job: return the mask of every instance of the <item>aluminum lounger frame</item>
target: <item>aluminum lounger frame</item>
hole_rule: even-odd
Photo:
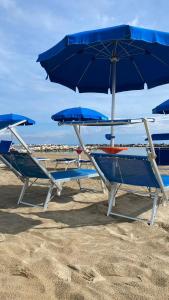
[[[82,139],[82,137],[79,128],[81,126],[115,126],[128,125],[132,125],[136,124],[143,123],[145,128],[146,133],[150,148],[150,152],[148,154],[150,160],[154,170],[155,174],[160,185],[162,191],[164,195],[165,200],[167,200],[167,198],[164,190],[162,181],[157,165],[155,161],[156,156],[153,143],[150,132],[148,124],[148,122],[153,122],[156,120],[153,118],[144,119],[146,118],[140,118],[138,119],[129,119],[101,121],[72,121],[62,122],[58,124],[61,125],[69,125],[73,126],[76,135],[83,150],[91,161],[107,187],[109,191],[111,188],[110,184],[101,171],[97,166],[97,165],[87,149],[86,148]]]
[[[31,206],[38,206],[40,205],[35,205],[28,202],[23,201],[23,198],[26,191],[30,186],[48,186],[48,190],[46,199],[44,203],[44,208],[46,209],[50,200],[53,198],[52,193],[53,189],[56,188],[57,190],[57,194],[60,195],[62,189],[62,185],[66,182],[73,180],[76,180],[78,183],[80,188],[81,188],[80,179],[91,178],[100,176],[93,170],[87,170],[87,173],[83,175],[83,174],[71,177],[67,177],[63,176],[63,178],[59,178],[55,179],[52,175],[52,171],[51,173],[43,166],[39,163],[38,159],[34,158],[32,155],[31,151],[28,146],[21,137],[16,130],[15,127],[21,124],[24,124],[25,121],[20,121],[1,130],[2,131],[6,130],[10,130],[25,149],[27,154],[39,170],[45,175],[45,179],[48,179],[49,183],[50,184],[38,183],[37,180],[41,178],[38,178],[34,177],[34,181],[31,181],[29,177],[25,177],[20,171],[13,166],[7,158],[2,154],[0,154],[1,159],[8,168],[24,183],[19,197],[18,204],[22,203]],[[68,172],[70,171],[64,171],[62,172],[57,172],[57,174],[65,175],[70,173]],[[80,168],[81,172],[85,170]],[[75,169],[75,174],[77,170],[78,169]]]
[[[162,146],[159,145],[158,147],[156,144],[155,148],[156,158],[156,162],[160,170],[167,170],[166,168],[163,169],[163,166],[169,166],[169,147],[165,146],[160,147]],[[156,134],[152,134],[151,137],[153,141],[157,141],[162,140],[164,141],[169,140],[169,133],[158,133]],[[149,140],[146,137],[145,141]]]
[[[43,206],[46,209],[50,200],[53,198],[52,193],[54,188],[56,188],[59,195],[60,195],[62,189],[62,185],[66,182],[74,180],[76,181],[82,179],[97,177],[100,176],[93,170],[75,169],[71,169],[68,171],[64,171],[48,172],[45,167],[42,166],[36,158],[32,157],[30,153],[14,153],[10,152],[6,154],[1,154],[0,156],[3,160],[3,162],[7,164],[10,168],[22,181],[24,183],[19,197],[18,204],[20,203],[32,206],[38,206],[40,205],[35,205],[28,202],[23,201],[23,198],[27,189],[32,186],[48,186],[48,191],[46,199]],[[48,183],[38,183],[37,180],[42,179],[48,180]],[[29,163],[31,162],[30,173],[29,170]],[[33,164],[33,173],[31,168]],[[21,163],[18,161],[21,160]]]
[[[148,157],[144,156],[126,155],[121,155],[115,154],[115,155],[99,153],[93,153],[92,155],[98,167],[103,171],[104,175],[109,181],[111,184],[111,188],[109,192],[109,205],[107,215],[112,215],[130,219],[135,220],[143,220],[143,219],[119,213],[113,212],[112,209],[115,205],[116,201],[116,197],[118,190],[122,190],[121,186],[123,185],[147,187],[149,193],[142,192],[125,188],[123,190],[137,194],[145,196],[149,195],[153,202],[152,211],[150,220],[148,220],[148,224],[153,224],[157,213],[158,201],[159,195],[163,195],[161,192],[161,188],[158,182],[154,172],[150,161]],[[165,192],[169,191],[169,176],[164,174],[164,179],[165,185],[163,184]]]
[[[104,175],[102,171],[98,166],[95,160],[92,156],[87,150],[83,142],[80,132],[78,128],[80,126],[110,126],[129,125],[141,123],[144,125],[147,137],[149,144],[150,150],[148,153],[148,158],[151,164],[151,166],[157,181],[159,185],[163,200],[163,203],[167,203],[168,199],[164,185],[158,168],[155,160],[156,156],[153,143],[148,124],[148,122],[153,122],[156,120],[153,118],[139,118],[141,119],[136,119],[130,120],[132,119],[121,120],[97,121],[93,121],[79,122],[75,121],[71,122],[65,122],[58,124],[61,125],[71,125],[73,126],[78,139],[81,146],[86,154],[92,162],[94,166],[104,182],[109,192],[109,198],[113,199],[115,195],[117,190],[117,186],[116,185],[116,190],[114,190],[114,186],[112,189],[112,185],[107,179]],[[150,221],[151,224],[153,224],[156,213],[157,207],[157,203],[158,199],[157,195],[154,195],[153,213],[152,214]],[[140,218],[133,218],[128,216],[120,215],[126,218],[137,220]],[[108,214],[110,214],[110,208],[109,206]],[[111,204],[113,205],[115,202]]]

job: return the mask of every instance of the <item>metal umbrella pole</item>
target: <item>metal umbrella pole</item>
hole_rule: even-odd
[[[77,152],[78,158],[78,167],[80,167],[81,154]],[[80,136],[80,125],[78,126],[79,134]],[[79,145],[80,147],[80,144]],[[80,150],[80,149],[79,148],[79,150]]]
[[[111,62],[112,60],[112,98],[111,115],[111,120],[114,120],[115,114],[115,101],[116,85],[116,64],[118,61],[117,57],[112,57]],[[110,146],[114,146],[115,137],[114,136],[114,126],[111,126],[111,133]]]

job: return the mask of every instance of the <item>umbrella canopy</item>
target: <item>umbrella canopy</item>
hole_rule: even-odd
[[[146,82],[148,89],[169,82],[169,33],[168,33],[125,25],[119,26],[96,30],[89,31],[68,35],[51,49],[39,55],[38,60],[45,69],[51,81],[59,83],[68,87],[76,91],[76,87],[81,92],[91,92],[108,93],[112,88],[112,60],[116,58],[118,67],[117,71],[116,92],[140,89],[144,88]]]
[[[27,117],[20,115],[14,114],[10,113],[12,114],[6,114],[0,115],[0,130],[4,128],[19,122],[24,121],[26,122],[23,123],[19,125],[31,125],[35,124],[35,121]]]
[[[51,116],[52,120],[60,122],[67,121],[79,121],[98,120],[108,120],[108,117],[99,112],[88,108],[80,107],[73,107],[75,108],[71,108],[63,110]]]
[[[169,114],[169,100],[167,100],[165,101],[153,109],[152,112],[154,114]]]
[[[75,91],[78,89],[80,93],[87,92],[91,92],[106,93],[110,90],[112,94],[112,101],[111,118],[114,119],[115,111],[115,92],[143,89],[146,83],[148,88],[152,88],[159,85],[169,83],[169,33],[152,30],[125,25],[102,29],[83,32],[65,36],[66,37],[49,50],[39,55],[37,60],[46,71],[51,81],[61,84]],[[115,135],[112,127],[111,132],[111,136]]]

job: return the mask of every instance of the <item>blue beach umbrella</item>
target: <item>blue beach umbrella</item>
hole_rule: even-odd
[[[55,114],[51,116],[52,120],[60,122],[67,121],[80,121],[99,120],[108,120],[108,117],[99,112],[88,108],[80,107],[74,107],[72,108],[66,109],[58,112]]]
[[[60,42],[50,49],[39,55],[37,60],[46,71],[51,81],[61,84],[75,91],[77,90],[81,93],[90,92],[105,93],[112,92],[112,100],[111,119],[114,119],[115,113],[115,93],[124,91],[144,89],[146,83],[148,89],[163,84],[169,83],[169,33],[135,27],[128,25],[122,25],[103,29],[82,32],[65,36]],[[111,127],[111,136],[113,136],[113,127]],[[110,144],[114,143],[113,137]]]
[[[167,100],[165,101],[159,105],[155,107],[152,111],[153,114],[169,114],[169,100]]]
[[[84,121],[99,120],[103,121],[108,120],[108,117],[98,111],[87,108],[81,107],[74,107],[72,108],[66,109],[58,112],[51,117],[52,119],[53,120],[62,123],[60,122],[69,121]],[[79,153],[77,149],[78,156],[78,160],[80,160],[80,159],[81,149]],[[80,125],[79,127],[79,135],[80,133]]]
[[[6,114],[0,115],[0,130],[16,123],[23,121],[25,121],[24,123],[20,124],[20,126],[23,125],[31,125],[35,124],[35,121],[27,117],[20,115],[16,114],[12,114],[12,113],[10,114]]]

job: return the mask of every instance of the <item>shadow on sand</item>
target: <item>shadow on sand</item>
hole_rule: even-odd
[[[74,209],[66,207],[63,209],[50,210],[50,203],[47,211],[38,211],[42,208],[32,208],[28,213],[28,207],[22,205],[22,213],[20,210],[21,206],[18,207],[17,202],[17,198],[20,192],[21,186],[8,185],[10,186],[1,186],[0,191],[1,195],[0,208],[1,209],[0,214],[0,233],[16,234],[27,230],[43,223],[43,219],[49,219],[64,226],[56,227],[56,229],[81,227],[86,226],[94,226],[125,222],[133,222],[133,221],[115,217],[106,217],[107,207],[107,201],[94,202],[90,202],[83,200],[73,199],[73,195],[79,194],[79,191],[71,188],[65,187],[62,196],[53,198],[53,202],[65,205],[70,202],[74,203],[73,208]],[[118,197],[117,201],[117,205],[113,210],[124,214],[136,217],[152,208],[152,201],[147,197],[143,197],[131,194],[125,194]],[[31,190],[30,194],[36,205],[43,200],[46,194],[46,188],[38,187],[33,187],[33,194]],[[3,210],[9,208],[16,209],[16,212],[7,212]],[[29,217],[29,215],[36,217],[36,220]],[[98,201],[99,199],[100,192],[98,193]],[[80,191],[80,193],[85,193],[85,191]],[[42,230],[44,227],[40,226]],[[27,196],[29,197],[29,192]]]
[[[133,222],[135,221],[117,217],[107,217],[107,201],[103,201],[91,204],[86,207],[76,209],[75,206],[73,209],[52,211],[48,210],[44,212],[34,212],[35,215],[41,218],[51,219],[57,223],[62,223],[63,227],[71,227],[69,228],[88,226],[105,225],[111,223]],[[117,205],[114,209],[114,212],[120,213],[135,217],[139,217],[143,213],[149,211],[152,207],[152,201],[148,197],[144,197],[138,196],[131,194],[126,194],[128,195],[119,196],[117,201]],[[82,203],[85,204],[85,201]],[[150,216],[150,211],[149,214]]]

